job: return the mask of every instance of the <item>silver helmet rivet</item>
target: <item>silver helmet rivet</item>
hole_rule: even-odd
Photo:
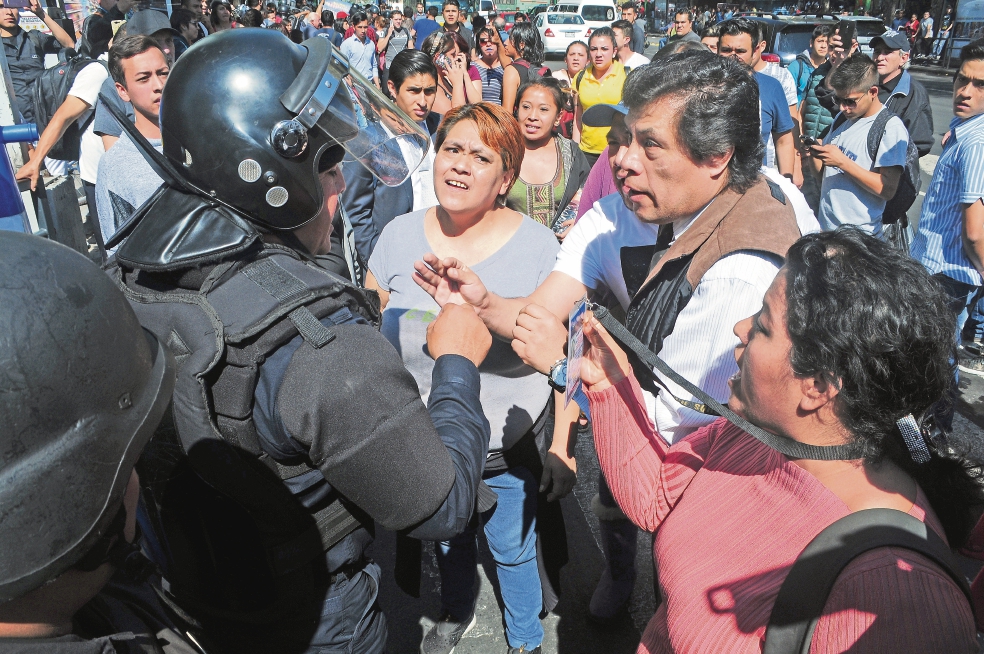
[[[129,393],[125,393],[118,399],[119,408],[124,410],[130,408],[132,405],[132,401]]]
[[[276,174],[272,171],[268,171],[264,174],[264,178],[267,184],[275,184],[277,180]]]

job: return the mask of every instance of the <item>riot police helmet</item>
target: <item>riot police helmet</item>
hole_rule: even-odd
[[[317,217],[325,200],[319,175],[344,159],[347,165],[362,165],[387,186],[401,185],[422,160],[427,146],[427,134],[384,96],[380,90],[349,67],[347,59],[326,39],[315,37],[298,45],[276,30],[230,30],[208,37],[183,54],[172,70],[162,96],[160,117],[164,155],[183,178],[207,195],[231,207],[256,226],[269,230],[294,230]]]
[[[0,603],[19,598],[81,563],[118,524],[124,493],[137,460],[169,404],[174,378],[173,360],[151,333],[142,328],[129,304],[110,278],[84,256],[64,246],[37,236],[0,231],[0,374],[0,540]]]

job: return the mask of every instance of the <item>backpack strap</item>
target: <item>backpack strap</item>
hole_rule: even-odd
[[[867,149],[872,168],[875,168],[875,161],[889,121],[895,115],[887,109],[883,109],[876,117],[867,135]]]
[[[855,558],[871,550],[886,547],[898,547],[916,552],[930,559],[952,578],[974,608],[969,588],[950,548],[934,530],[913,516],[894,509],[869,509],[855,512],[838,520],[826,528],[811,541],[793,564],[777,596],[766,631],[763,654],[809,654],[814,631],[838,576]]]

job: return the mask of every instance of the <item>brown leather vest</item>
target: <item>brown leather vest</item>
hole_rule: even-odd
[[[704,275],[718,260],[734,252],[747,251],[766,253],[783,260],[788,248],[801,236],[791,202],[776,184],[763,177],[744,194],[728,189],[722,191],[671,246],[653,268],[632,299],[626,317],[626,327],[654,352],[659,353],[665,338],[672,332],[678,315],[686,306]]]

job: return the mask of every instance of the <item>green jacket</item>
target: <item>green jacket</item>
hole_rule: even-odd
[[[834,113],[822,105],[818,94],[818,86],[821,97],[830,93],[821,85],[831,69],[831,63],[825,62],[814,70],[810,76],[807,86],[801,110],[802,132],[803,136],[810,136],[817,138],[833,121]]]

